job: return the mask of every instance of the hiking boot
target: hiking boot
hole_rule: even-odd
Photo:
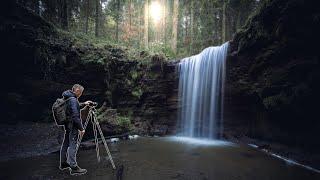
[[[79,175],[84,174],[88,171],[85,169],[83,169],[78,166],[74,166],[76,167],[71,167],[70,174],[73,175]]]
[[[62,170],[68,169],[72,167],[66,162],[64,162],[60,164],[59,169]]]

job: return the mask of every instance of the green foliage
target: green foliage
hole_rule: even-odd
[[[58,29],[59,34],[61,38],[70,39],[73,44],[77,46],[86,45],[91,45],[98,48],[101,48],[105,46],[109,46],[111,45],[115,46],[115,45],[110,39],[106,38],[98,38],[91,34],[86,34],[82,32],[71,32],[60,29]]]
[[[130,118],[125,116],[117,116],[117,121],[120,126],[123,127],[127,129],[131,129],[132,127]]]
[[[162,55],[168,59],[171,59],[175,57],[175,53],[173,51],[170,46],[163,44],[165,43],[150,43],[152,44],[148,44],[150,45],[149,50],[151,54],[158,54]]]
[[[138,78],[138,72],[136,71],[131,71],[131,77],[134,81],[135,80]]]
[[[83,56],[81,56],[81,57],[85,64],[86,63],[92,62],[97,63],[103,65],[105,64],[106,57],[104,57],[97,53],[88,53]]]
[[[132,90],[132,95],[138,98],[140,98],[143,93],[142,89],[140,88],[136,88],[133,92]]]

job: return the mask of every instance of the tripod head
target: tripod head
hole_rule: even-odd
[[[90,102],[89,105],[87,105],[89,108],[89,113],[92,112],[96,112],[97,111],[96,108],[98,104],[97,102]]]
[[[90,102],[89,105],[91,107],[95,107],[99,104],[96,102]]]

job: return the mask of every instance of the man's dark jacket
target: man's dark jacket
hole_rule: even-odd
[[[73,126],[77,129],[81,131],[84,130],[83,126],[81,122],[80,113],[80,105],[78,100],[75,94],[70,90],[67,90],[63,92],[62,95],[65,99],[70,98],[69,101],[68,99],[66,113],[67,118],[69,118],[73,124]],[[71,98],[69,97],[73,97]]]

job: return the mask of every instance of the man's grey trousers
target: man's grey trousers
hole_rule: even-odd
[[[76,148],[77,146],[78,132],[79,134],[78,129],[71,124],[73,123],[69,123],[64,126],[65,132],[63,143],[61,147],[60,154],[60,163],[66,162],[70,164],[71,167],[73,167],[77,166],[76,156],[77,152]]]

